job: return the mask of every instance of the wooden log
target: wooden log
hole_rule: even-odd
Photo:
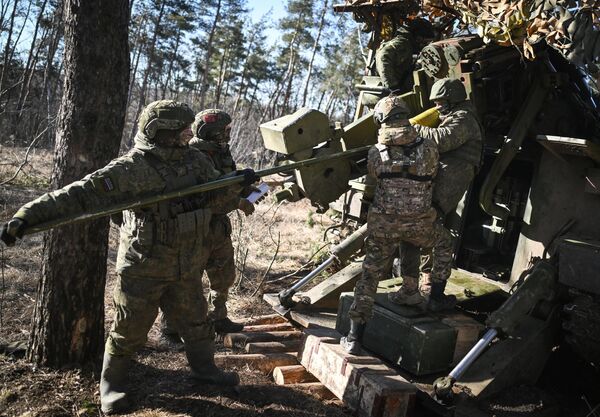
[[[286,323],[266,324],[254,325],[244,326],[243,332],[262,332],[285,331],[292,331],[297,329],[291,324],[287,322]]]
[[[416,388],[377,358],[368,356],[356,356],[348,354],[338,343],[325,343],[332,338],[322,339],[313,335],[308,335],[299,354],[301,364],[350,408],[355,411],[358,416],[391,416],[404,417],[410,412],[414,405]]]
[[[273,332],[262,332],[240,333],[232,333],[225,335],[223,340],[224,346],[228,348],[241,347],[245,346],[247,343],[281,341],[299,339],[302,337],[302,332],[296,331],[277,331]]]
[[[244,325],[244,326],[259,325],[273,324],[284,323],[289,323],[285,318],[278,314],[270,314],[266,315],[241,319],[235,321]]]
[[[286,387],[301,391],[307,394],[314,396],[320,400],[329,400],[338,398],[334,394],[321,383],[319,382],[308,382],[306,383],[301,383],[285,385]]]
[[[269,354],[244,354],[222,355],[215,355],[215,363],[220,367],[233,368],[240,368],[248,366],[251,369],[257,370],[267,374],[273,371],[273,369],[277,367],[298,364],[297,356],[296,353],[273,353]]]
[[[273,371],[273,379],[277,385],[285,385],[303,383],[314,382],[318,381],[316,377],[309,372],[301,365],[291,365],[287,366],[276,367]]]
[[[245,353],[268,353],[285,352],[289,352],[298,351],[301,345],[301,342],[298,338],[293,340],[284,341],[278,342],[260,342],[250,343],[246,344],[245,349]]]

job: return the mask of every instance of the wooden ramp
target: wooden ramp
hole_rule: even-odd
[[[371,356],[356,356],[348,354],[339,344],[339,337],[318,336],[308,334],[305,339],[299,354],[300,363],[327,388],[340,399],[359,416],[386,417],[405,417],[414,406],[417,388],[380,360]]]

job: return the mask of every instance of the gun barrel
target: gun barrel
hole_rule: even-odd
[[[104,217],[130,209],[134,209],[154,204],[171,199],[184,197],[228,187],[243,182],[244,176],[235,176],[233,177],[225,178],[169,192],[122,203],[106,208],[91,212],[57,219],[31,226],[26,229],[25,234],[31,234],[78,222],[88,221]],[[353,157],[367,152],[370,146],[361,147],[325,156],[312,158],[282,166],[274,167],[256,171],[257,176],[262,177],[278,173],[309,166],[330,160]]]
[[[357,90],[362,91],[368,92],[376,94],[388,94],[390,93],[390,89],[386,87],[361,84],[356,84],[355,87]]]
[[[357,230],[339,244],[332,248],[331,253],[342,262],[346,261],[363,247],[367,234],[367,224],[364,224]]]

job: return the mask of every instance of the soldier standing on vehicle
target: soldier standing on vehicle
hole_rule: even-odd
[[[207,244],[208,263],[206,269],[211,288],[210,299],[213,309],[209,314],[209,318],[213,321],[215,331],[222,334],[238,332],[243,329],[243,325],[232,321],[228,317],[226,304],[230,287],[234,284],[235,276],[234,251],[231,239],[231,224],[227,214],[214,214],[211,219],[209,235],[206,240]],[[217,170],[222,174],[226,174],[236,171],[236,166],[229,148],[231,118],[229,114],[219,109],[207,109],[197,114],[192,125],[193,138],[190,142],[190,146],[202,152],[210,159]],[[163,317],[161,330],[168,339],[175,340],[179,338],[177,330]],[[254,212],[254,205],[244,198],[240,197],[235,202],[234,208],[239,208],[248,216]]]
[[[207,307],[202,291],[201,278],[207,259],[203,244],[208,232],[212,212],[219,213],[230,204],[231,196],[239,192],[240,186],[234,186],[219,194],[211,193],[176,199],[133,210],[124,211],[120,231],[120,241],[116,266],[118,277],[114,292],[114,320],[106,343],[100,385],[101,408],[104,413],[118,413],[128,408],[127,379],[132,355],[143,346],[160,307],[181,332],[187,357],[193,376],[204,383],[220,385],[238,385],[239,379],[236,373],[220,371],[214,363],[214,332],[206,317]],[[25,228],[59,217],[84,213],[93,208],[108,206],[209,181],[220,176],[204,154],[188,147],[194,114],[187,105],[168,99],[149,104],[141,114],[134,148],[128,153],[82,179],[55,191],[46,194],[22,207],[3,228],[0,237],[7,244],[14,243],[16,237],[22,237]],[[246,178],[243,184],[248,185],[257,178],[251,169],[238,173]]]
[[[437,146],[433,140],[420,138],[408,121],[409,111],[405,102],[398,96],[391,95],[379,101],[374,110],[374,118],[380,126],[378,133],[378,144],[370,149],[368,157],[368,173],[377,179],[375,195],[368,214],[368,235],[365,245],[366,252],[362,275],[355,287],[354,300],[349,312],[351,327],[348,336],[342,339],[341,344],[349,352],[354,354],[360,352],[360,340],[367,320],[371,318],[378,282],[391,274],[392,261],[401,242],[409,242],[416,246],[434,248],[433,275],[444,281],[449,276],[452,250],[450,233],[436,220],[436,213],[432,205],[432,181],[436,174],[438,163]]]
[[[406,27],[399,27],[391,38],[383,40],[376,52],[375,60],[377,71],[381,79],[383,86],[391,91],[397,90],[403,93],[410,91],[413,85],[412,73],[414,69],[413,54],[417,54],[427,42],[434,38],[435,34],[432,26],[430,22],[419,17],[408,22]]]
[[[419,135],[424,138],[433,140],[437,143],[440,154],[440,164],[433,188],[433,203],[438,212],[439,221],[443,222],[447,214],[454,210],[468,189],[481,163],[483,140],[483,132],[472,104],[467,99],[465,87],[460,80],[445,78],[433,83],[429,99],[434,102],[440,113],[441,124],[435,128],[418,125],[414,126]],[[419,276],[419,266],[422,258],[420,291],[428,301],[427,308],[435,312],[453,308],[456,302],[455,296],[444,296],[446,282],[432,277],[432,258],[430,250],[417,248],[409,244],[403,244],[401,248],[401,272],[403,276]],[[390,295],[390,300],[399,304],[411,304],[412,294],[401,288],[398,292]]]

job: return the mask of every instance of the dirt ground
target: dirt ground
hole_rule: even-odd
[[[269,376],[247,369],[236,369],[241,375],[241,385],[235,388],[221,389],[197,384],[189,377],[183,352],[166,351],[158,342],[158,329],[155,323],[146,346],[138,355],[130,376],[134,408],[131,416],[149,417],[198,416],[342,416],[349,414],[337,401],[324,402],[303,393],[273,384]],[[316,262],[327,253],[327,244],[322,241],[325,229],[333,224],[327,216],[314,213],[307,202],[275,204],[269,199],[260,203],[255,214],[247,219],[238,213],[232,215],[233,233],[238,270],[238,278],[231,292],[230,309],[232,318],[250,317],[273,312],[260,298],[264,290],[277,289],[294,281],[294,273],[309,261]],[[102,415],[99,409],[98,375],[71,369],[55,370],[37,368],[16,356],[0,354],[0,416],[41,417]],[[27,340],[41,269],[42,235],[28,236],[10,249],[1,244],[0,263],[0,343],[5,344]],[[34,150],[27,155],[27,163],[20,167],[25,159],[26,149],[0,147],[0,221],[4,223],[24,203],[43,193],[48,188],[51,172],[52,154],[45,150]],[[118,229],[112,225],[105,301],[106,309],[106,329],[110,326],[112,317],[111,294],[115,279],[114,271]],[[18,169],[20,174],[11,180]],[[227,351],[220,344],[219,351]],[[283,277],[279,282],[268,282]]]

